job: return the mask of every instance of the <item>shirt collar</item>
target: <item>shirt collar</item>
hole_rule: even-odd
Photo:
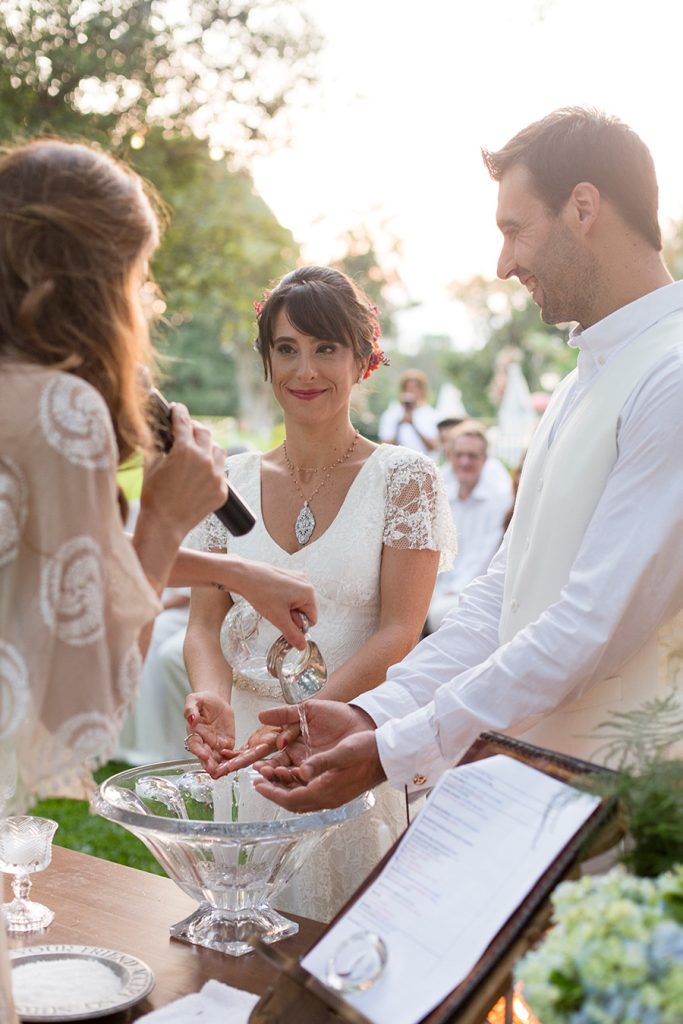
[[[594,357],[611,355],[616,347],[629,341],[665,317],[683,308],[683,281],[678,281],[661,287],[618,309],[590,327],[583,329],[578,325],[571,331],[568,344],[582,352],[590,352]]]

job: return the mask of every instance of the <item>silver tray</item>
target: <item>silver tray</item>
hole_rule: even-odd
[[[104,998],[85,1000],[76,993],[60,1004],[47,1006],[43,1000],[37,1005],[30,1005],[27,1001],[20,1002],[15,994],[16,1012],[23,1022],[45,1022],[83,1020],[107,1015],[131,1006],[146,996],[154,986],[154,976],[149,967],[136,957],[118,951],[97,947],[55,944],[29,947],[9,951],[12,968],[16,970],[20,965],[40,961],[52,961],[57,978],[60,962],[72,969],[74,961],[97,961],[108,967],[120,980],[120,990]]]

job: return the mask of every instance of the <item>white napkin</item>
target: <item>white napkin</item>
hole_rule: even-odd
[[[247,1024],[251,1011],[258,1001],[259,996],[229,986],[215,980],[209,980],[198,993],[191,994],[139,1018],[139,1024],[217,1024]]]

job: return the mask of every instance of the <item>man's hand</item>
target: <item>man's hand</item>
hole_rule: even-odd
[[[386,779],[377,752],[374,723],[364,711],[341,702],[310,700],[305,707],[313,754],[307,758],[302,738],[298,737],[277,755],[256,766],[264,779],[254,786],[261,794],[290,810],[303,811],[339,806]],[[262,712],[259,717],[266,724],[284,726],[298,722],[298,707],[287,706]]]
[[[235,752],[227,749],[221,752],[225,760],[221,765],[221,773],[237,771],[253,764],[286,747],[288,743],[294,740],[299,735],[299,723],[297,719],[297,723],[280,728],[263,725],[254,731],[242,746]]]

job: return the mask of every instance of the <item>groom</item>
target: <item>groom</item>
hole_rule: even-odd
[[[568,343],[579,350],[577,369],[560,384],[535,434],[526,457],[513,522],[486,575],[471,583],[441,627],[388,673],[387,682],[348,705],[321,701],[308,705],[314,755],[298,769],[296,746],[262,767],[261,793],[295,810],[338,805],[386,778],[395,786],[427,789],[460,757],[480,732],[493,728],[577,757],[592,757],[598,741],[590,734],[613,711],[625,712],[669,691],[683,659],[683,458],[683,282],[674,283],[662,261],[656,176],[649,150],[625,124],[592,109],[560,109],[521,131],[499,151],[482,153],[490,174],[499,184],[497,221],[503,240],[497,271],[503,280],[516,276],[532,295],[546,324],[577,321]],[[297,721],[297,709],[284,707],[262,714],[271,725]]]

